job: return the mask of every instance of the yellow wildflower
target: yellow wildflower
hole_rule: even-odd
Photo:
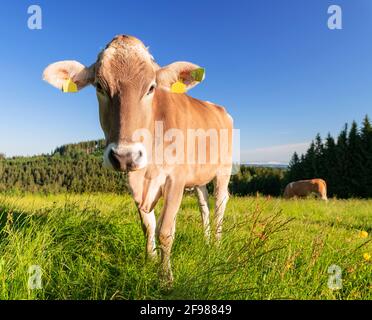
[[[367,238],[368,236],[368,232],[366,231],[362,231],[359,233],[359,237],[362,238]]]
[[[364,252],[363,257],[366,261],[369,261],[371,259],[371,255],[369,253],[365,253]]]
[[[293,269],[293,264],[291,263],[287,263],[286,266],[287,271],[288,270]]]

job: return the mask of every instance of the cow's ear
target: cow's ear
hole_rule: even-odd
[[[161,88],[168,90],[175,93],[183,93],[187,91],[199,83],[204,80],[205,74],[205,69],[199,66],[189,62],[176,62],[166,66],[162,68],[157,71],[157,85]]]
[[[89,68],[76,61],[60,61],[55,63],[51,64],[44,70],[43,75],[43,79],[53,86],[65,92],[75,92],[94,82],[95,72],[95,64],[91,65]]]

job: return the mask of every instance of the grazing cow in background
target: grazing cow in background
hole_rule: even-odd
[[[284,197],[287,199],[294,197],[304,197],[308,196],[313,193],[322,199],[327,201],[327,189],[326,182],[322,179],[313,179],[309,180],[302,180],[289,183],[286,187],[284,191]]]
[[[146,248],[148,257],[156,257],[155,239],[157,235],[161,254],[161,275],[162,283],[172,284],[173,278],[170,261],[170,255],[175,233],[176,215],[179,209],[185,188],[195,187],[199,202],[205,236],[208,240],[210,232],[208,198],[206,184],[213,180],[215,184],[215,220],[217,241],[221,238],[223,216],[228,198],[228,187],[232,166],[232,143],[233,121],[224,108],[209,102],[200,101],[183,93],[203,80],[194,73],[204,69],[190,62],[176,62],[160,68],[142,42],[135,37],[124,35],[115,37],[98,56],[97,61],[88,67],[74,61],[62,61],[51,64],[44,71],[43,78],[52,85],[64,91],[77,91],[88,85],[95,86],[99,105],[100,123],[106,138],[106,146],[104,154],[104,165],[119,171],[128,172],[129,185],[140,216],[147,241]],[[154,207],[162,195],[164,199],[164,204],[157,225],[154,213]],[[216,145],[211,143],[217,139],[220,143],[220,152],[212,155]],[[204,150],[200,137],[203,132],[208,134],[204,138]],[[199,143],[195,144],[196,135]],[[178,87],[173,90],[175,83]],[[181,148],[176,147],[181,144]]]

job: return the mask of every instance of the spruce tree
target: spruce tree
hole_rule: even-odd
[[[314,178],[323,178],[323,180],[325,175],[324,156],[324,147],[322,139],[319,133],[316,135],[315,142],[315,151]]]
[[[361,175],[361,197],[372,197],[372,126],[370,122],[369,117],[366,115],[363,121],[363,124],[361,130],[361,138],[362,152],[361,150],[363,165]]]
[[[347,185],[348,191],[348,197],[357,197],[361,196],[363,187],[361,186],[363,167],[364,167],[362,151],[362,143],[360,135],[359,135],[357,123],[353,120],[348,137],[347,153],[348,177],[347,175],[348,181]]]
[[[327,184],[327,192],[329,196],[334,196],[336,191],[336,186],[335,184],[337,180],[337,173],[336,162],[337,164],[336,144],[334,138],[328,133],[327,138],[326,136],[323,154],[324,174],[324,179]]]
[[[317,162],[316,158],[315,145],[314,141],[312,141],[306,153],[302,162],[303,163],[303,167],[304,179],[312,179],[316,176],[317,172]]]
[[[289,163],[288,168],[288,172],[286,176],[285,183],[284,182],[285,185],[293,181],[299,180],[302,178],[302,174],[301,171],[302,171],[300,158],[299,157],[296,151],[294,153]]]
[[[337,139],[336,154],[336,172],[337,172],[336,176],[336,180],[334,181],[336,188],[336,192],[339,197],[344,198],[348,196],[349,189],[347,185],[348,181],[349,171],[350,165],[349,167],[348,144],[348,126],[346,123],[344,127],[340,133]]]

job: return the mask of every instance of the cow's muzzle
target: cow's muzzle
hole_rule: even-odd
[[[146,154],[146,150],[142,144],[138,143],[127,145],[122,145],[116,146],[115,144],[111,144],[106,148],[105,155],[104,163],[108,166],[118,171],[133,171],[141,169],[145,167],[147,163]]]

